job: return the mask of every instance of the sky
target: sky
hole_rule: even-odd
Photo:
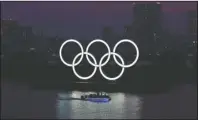
[[[101,36],[102,30],[105,26],[112,26],[116,33],[122,34],[124,26],[132,23],[133,17],[133,13],[132,2],[2,2],[2,17],[5,18],[11,17],[13,20],[17,20],[20,24],[31,26],[33,27],[35,31],[43,30],[44,34],[48,36],[55,36],[57,35],[63,37],[84,37],[82,38],[96,37]],[[197,8],[196,2],[161,2],[162,6],[163,15],[163,23],[164,29],[168,30],[172,32],[183,33],[187,33],[187,11],[196,10]]]

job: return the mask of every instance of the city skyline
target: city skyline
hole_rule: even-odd
[[[72,2],[2,2],[3,14],[3,18],[8,18],[8,16],[14,20],[16,20],[21,24],[31,26],[37,31],[39,30],[43,30],[44,34],[48,36],[55,36],[57,35],[63,37],[83,37],[88,38],[101,36],[102,30],[105,26],[109,26],[113,28],[117,33],[122,34],[125,25],[131,24],[133,19],[133,11],[132,2]],[[163,15],[163,25],[166,30],[171,30],[171,32],[183,33],[187,33],[187,12],[191,10],[196,10],[196,2],[161,2],[162,6]],[[98,9],[101,5],[103,9]],[[81,22],[78,21],[81,20]]]

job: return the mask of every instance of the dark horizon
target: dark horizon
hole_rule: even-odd
[[[72,37],[91,39],[92,38],[100,37],[102,31],[104,27],[108,26],[112,27],[114,31],[118,34],[122,34],[124,30],[124,26],[132,24],[133,18],[133,11],[132,2],[96,2],[79,2],[2,2],[2,15],[3,19],[11,18],[19,22],[19,24],[25,25],[33,27],[34,32],[38,32],[43,31],[44,35],[49,36]],[[188,21],[187,11],[196,11],[197,7],[195,2],[160,2],[162,5],[162,21],[163,29],[171,32],[175,34],[186,34],[187,32]],[[81,22],[78,21],[81,20]]]

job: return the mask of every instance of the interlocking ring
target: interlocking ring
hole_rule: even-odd
[[[119,75],[115,77],[111,78],[105,75],[102,70],[102,65],[101,64],[103,60],[108,54],[107,52],[105,55],[104,54],[100,60],[99,64],[99,68],[100,72],[105,79],[113,81],[114,80],[116,80],[120,78],[124,72],[124,71],[125,70],[123,66],[122,69]],[[122,58],[119,54],[111,52],[110,55],[116,56],[121,60],[122,64],[124,64],[124,60]]]
[[[62,62],[67,66],[72,67],[73,65],[66,62],[64,60],[62,56],[62,50],[65,45],[70,42],[74,42],[75,43],[80,47],[81,51],[81,53],[84,53],[84,50],[82,45],[81,44],[81,43],[74,39],[68,39],[70,40],[66,40],[61,46],[59,51],[59,55]],[[74,64],[75,66],[79,64],[82,60],[84,56],[84,54],[82,54],[80,60],[76,63]]]
[[[131,64],[127,65],[121,64],[118,62],[116,57],[115,56],[114,54],[113,57],[116,63],[117,64],[122,67],[127,68],[131,67],[136,64],[137,60],[138,62],[139,54],[139,50],[136,44],[132,41],[127,39],[124,39],[122,40],[117,43],[116,44],[113,49],[113,53],[115,53],[118,46],[120,44],[124,42],[129,42],[130,43],[135,47],[136,51],[136,58],[135,59]]]
[[[79,78],[83,80],[86,80],[92,78],[96,72],[97,68],[98,67],[94,66],[94,70],[93,70],[92,74],[86,77],[83,77],[78,74],[75,69],[75,65],[74,65],[77,58],[81,55],[82,57],[83,53],[78,53],[74,58],[73,62],[72,63],[72,68],[75,75]],[[97,62],[94,56],[91,54],[87,52],[84,52],[85,56],[86,55],[92,56],[91,57],[94,61],[95,64],[97,64]]]
[[[104,41],[100,39],[93,40],[93,41],[89,43],[87,47],[85,53],[83,48],[81,44],[81,43],[76,40],[72,39],[68,39],[70,40],[66,40],[61,46],[59,52],[60,58],[63,63],[67,66],[72,67],[72,69],[74,73],[79,79],[86,80],[90,79],[94,76],[96,72],[98,67],[101,74],[105,79],[113,81],[118,79],[123,75],[125,68],[128,68],[134,66],[137,62],[139,58],[139,50],[137,45],[132,41],[128,39],[124,39],[120,41],[117,43],[116,44],[113,49],[113,52],[111,52],[109,45]],[[134,61],[130,64],[129,65],[125,65],[123,58],[117,53],[115,52],[120,43],[124,43],[122,42],[128,42],[132,44],[135,48],[136,52],[136,57]],[[64,46],[65,45],[70,42],[72,42],[77,43],[81,50],[81,53],[78,53],[74,58],[72,62],[72,64],[65,62],[62,56],[62,50]],[[108,63],[112,54],[116,64],[118,64],[121,68],[122,66],[122,69],[119,75],[115,77],[112,77],[112,78],[105,75],[102,69],[102,67]],[[88,52],[91,45],[96,42],[100,42],[104,44],[107,47],[108,53],[104,54],[101,58],[99,62],[99,64],[97,64],[97,62],[95,58],[92,54]],[[85,55],[88,61],[94,68],[94,69],[90,76],[84,77],[81,76],[76,72],[75,67],[76,66],[81,62],[84,56]],[[91,62],[89,58],[90,56],[93,59],[94,63]],[[77,63],[76,61],[79,56],[81,56],[79,61]],[[118,62],[116,57],[118,57],[121,61],[121,63]],[[107,57],[107,60],[103,63],[102,63],[105,57]]]
[[[108,56],[106,61],[102,64],[100,65],[102,66],[106,65],[110,59],[110,55],[111,51],[109,45],[104,41],[100,39],[97,39],[89,43],[86,49],[86,51],[87,53],[90,47],[93,43],[100,42],[104,44],[107,48],[108,52]],[[87,55],[86,56],[86,57],[88,61],[91,65],[95,67],[99,67],[99,65],[95,64],[92,63]]]

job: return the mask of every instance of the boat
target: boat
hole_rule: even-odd
[[[111,101],[111,100],[110,96],[105,93],[100,92],[96,94],[82,95],[81,98],[83,100],[94,102],[107,102]]]

